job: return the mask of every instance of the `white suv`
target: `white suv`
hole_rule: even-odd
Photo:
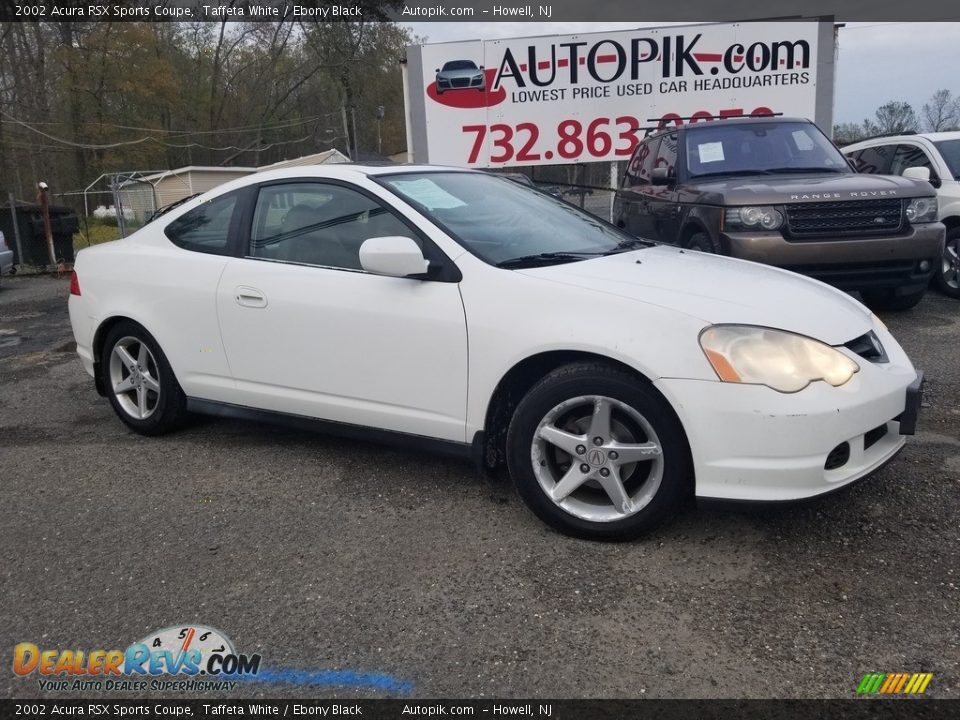
[[[941,269],[934,277],[939,290],[952,297],[960,299],[960,131],[884,136],[868,139],[843,148],[842,152],[855,163],[859,172],[879,174],[903,175],[929,180],[937,191],[940,221],[946,226],[946,239]]]

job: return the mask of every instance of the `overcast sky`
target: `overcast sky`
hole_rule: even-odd
[[[840,30],[836,101],[834,114],[835,122],[859,122],[868,117],[873,118],[876,108],[891,100],[906,100],[918,113],[936,90],[947,87],[955,96],[960,95],[960,22],[937,23],[850,23]],[[414,34],[427,38],[428,43],[470,39],[490,39],[548,34],[565,34],[629,29],[655,24],[651,23],[410,23]]]

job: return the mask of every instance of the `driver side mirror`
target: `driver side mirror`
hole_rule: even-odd
[[[423,276],[429,271],[429,262],[425,259],[421,249],[412,238],[400,236],[385,236],[367,239],[361,246],[359,252],[360,263],[363,270],[375,274],[396,277],[412,277]]]
[[[651,173],[651,181],[653,185],[669,185],[674,183],[676,178],[675,171],[671,168],[654,168]]]

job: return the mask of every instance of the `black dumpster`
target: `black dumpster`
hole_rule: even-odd
[[[14,264],[44,267],[50,263],[42,215],[40,205],[17,202],[13,212],[9,205],[0,206],[0,230],[4,235],[8,246],[14,253]],[[72,263],[74,259],[73,236],[79,229],[78,216],[70,208],[59,206],[50,206],[49,211],[56,258],[58,262]],[[14,226],[14,214],[19,231],[20,241],[24,258],[19,257]]]

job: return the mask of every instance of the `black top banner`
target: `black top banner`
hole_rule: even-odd
[[[389,0],[85,0],[0,0],[0,21],[179,21],[238,22],[292,20],[307,22],[379,21],[424,22],[693,22],[825,17],[834,17],[838,22],[853,21],[960,21],[960,10],[955,0],[918,0],[908,3],[897,0],[769,0],[761,4],[753,0],[687,0],[681,3],[665,3],[660,0],[530,0],[495,1],[487,0],[429,0],[409,2]]]

